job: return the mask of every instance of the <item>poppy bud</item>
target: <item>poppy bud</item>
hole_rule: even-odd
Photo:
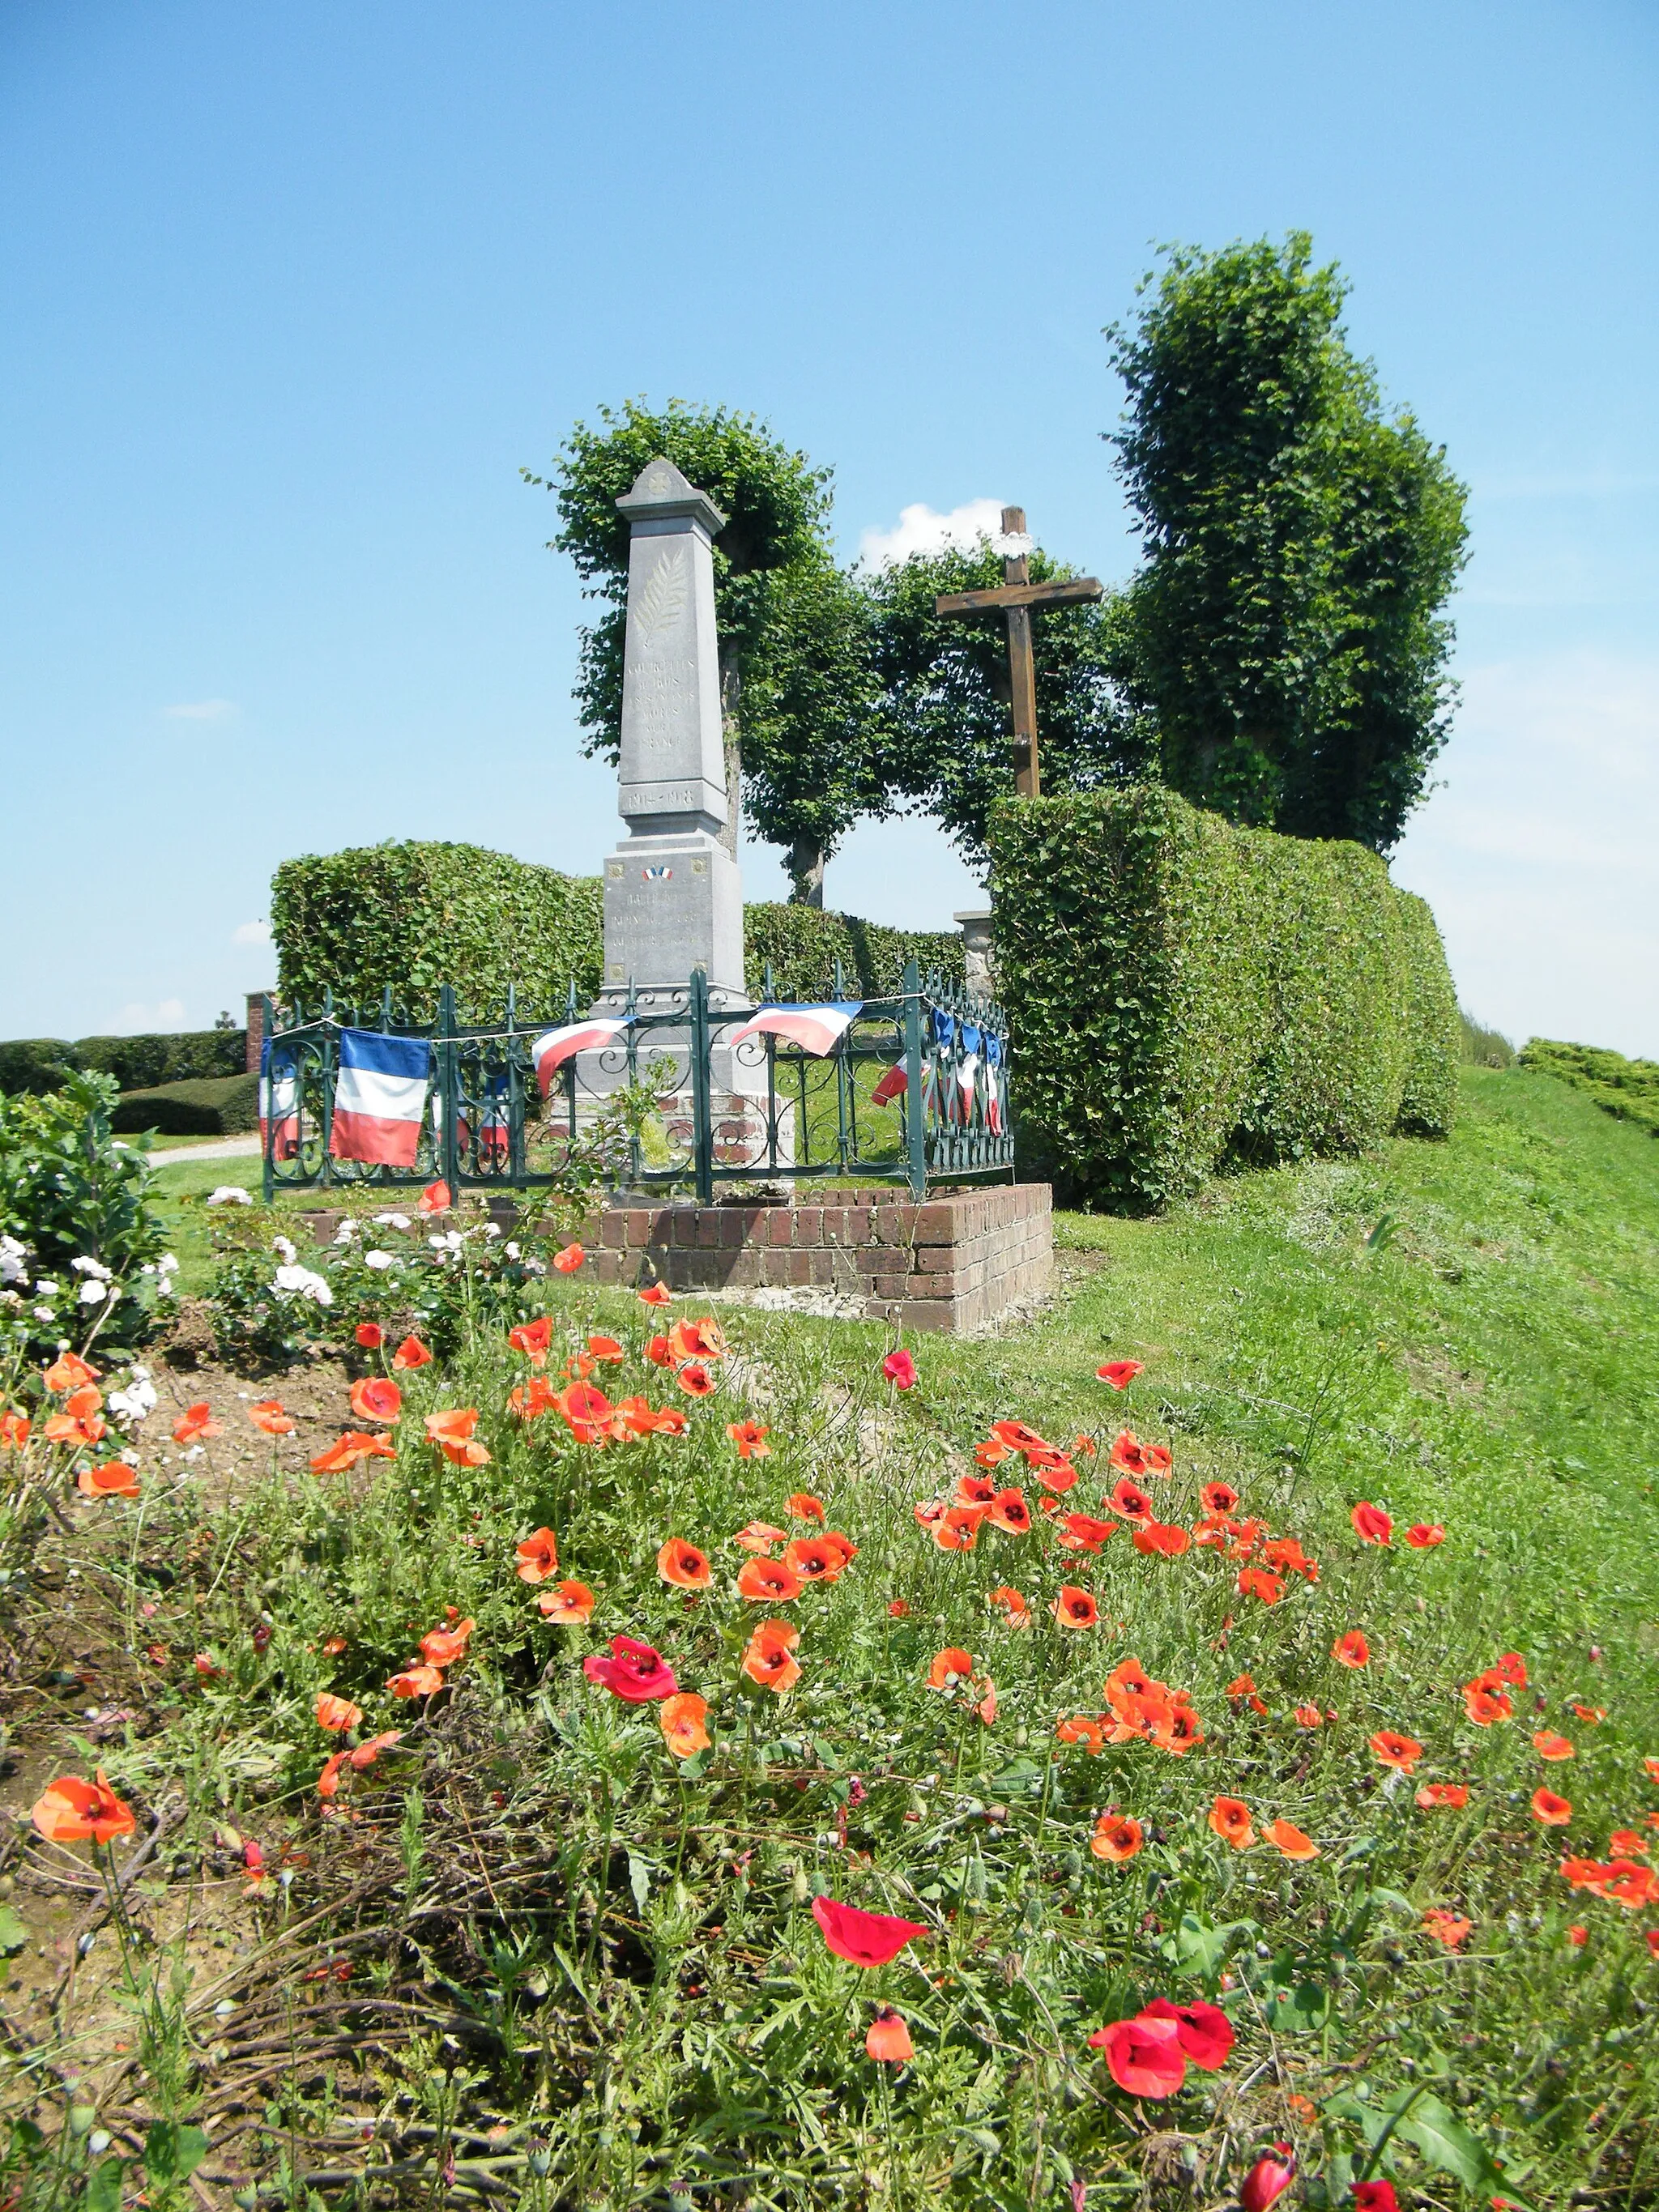
[[[1239,2193],[1243,2212],[1264,2212],[1288,2189],[1295,2175],[1295,2155],[1285,2145],[1284,2156],[1265,2155],[1256,2160],[1245,2179]],[[1275,2153],[1282,2148],[1275,2144]]]

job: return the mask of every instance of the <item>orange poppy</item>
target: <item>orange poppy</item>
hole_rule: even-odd
[[[586,1258],[585,1249],[580,1243],[572,1243],[554,1255],[551,1264],[557,1272],[565,1274],[574,1273],[582,1267]]]
[[[672,1294],[667,1286],[659,1281],[649,1284],[637,1291],[636,1295],[640,1302],[649,1308],[665,1304],[671,1302]]]
[[[1332,1648],[1332,1656],[1338,1663],[1351,1669],[1363,1668],[1369,1663],[1370,1648],[1364,1633],[1355,1629],[1342,1633]]]
[[[1249,1811],[1243,1800],[1223,1795],[1216,1797],[1208,1817],[1208,1824],[1213,1832],[1237,1851],[1250,1848],[1255,1839]]]
[[[725,1356],[727,1347],[721,1329],[711,1317],[683,1321],[673,1325],[667,1333],[670,1348],[677,1360],[698,1359],[720,1359]]]
[[[1127,1389],[1131,1381],[1142,1371],[1143,1363],[1131,1358],[1107,1362],[1097,1370],[1097,1376],[1120,1391]]]
[[[822,1525],[826,1518],[824,1507],[819,1499],[810,1493],[799,1492],[791,1495],[786,1502],[786,1513],[791,1519],[811,1521]]]
[[[666,1745],[676,1759],[685,1759],[708,1747],[711,1741],[705,1724],[708,1707],[704,1699],[695,1692],[680,1692],[659,1703],[659,1720]]]
[[[1380,1762],[1409,1776],[1423,1754],[1423,1745],[1400,1732],[1384,1729],[1374,1734],[1369,1740],[1370,1747]]]
[[[1161,1739],[1155,1739],[1162,1748],[1172,1755],[1181,1756],[1205,1739],[1199,1717],[1184,1693],[1178,1693],[1173,1700],[1168,1721]]]
[[[991,1437],[1011,1452],[1028,1452],[1034,1448],[1039,1450],[1051,1449],[1043,1437],[1030,1425],[1017,1419],[1006,1419],[994,1421],[991,1425]]]
[[[897,1619],[908,1618],[912,1610],[907,1602],[900,1598],[890,1601],[887,1609],[890,1617]]]
[[[1319,1707],[1314,1705],[1302,1704],[1294,1708],[1294,1717],[1299,1728],[1309,1730],[1316,1729],[1323,1724],[1323,1717]]]
[[[1151,1496],[1127,1475],[1118,1480],[1106,1501],[1111,1510],[1127,1520],[1145,1522],[1154,1517],[1156,1508]]]
[[[945,1551],[967,1551],[975,1547],[979,1527],[990,1509],[980,1506],[951,1505],[929,1520],[929,1530],[937,1547]]]
[[[1309,1861],[1322,1856],[1320,1848],[1303,1832],[1289,1820],[1280,1818],[1264,1826],[1262,1837],[1285,1857],[1294,1861]]]
[[[1607,1716],[1605,1709],[1601,1709],[1574,1702],[1571,1708],[1574,1714],[1580,1721],[1590,1725],[1597,1725],[1605,1721]]]
[[[1564,1736],[1550,1731],[1539,1731],[1534,1733],[1532,1739],[1534,1747],[1540,1757],[1548,1761],[1563,1761],[1576,1757],[1575,1746]]]
[[[626,1357],[625,1349],[619,1340],[607,1334],[595,1334],[589,1336],[586,1345],[587,1354],[594,1360],[602,1364],[622,1364]]]
[[[9,1409],[0,1412],[0,1448],[21,1449],[27,1442],[31,1431],[31,1424],[27,1416],[18,1411]]]
[[[1351,1523],[1362,1543],[1387,1546],[1390,1543],[1393,1524],[1391,1516],[1383,1510],[1365,1501],[1355,1505],[1351,1513]]]
[[[59,1843],[88,1840],[102,1844],[133,1832],[137,1824],[131,1810],[115,1794],[100,1767],[93,1784],[74,1777],[61,1777],[49,1784],[31,1808],[31,1819],[38,1832],[48,1840]]]
[[[1628,1828],[1619,1828],[1610,1833],[1608,1846],[1610,1853],[1616,1857],[1640,1857],[1648,1856],[1651,1847],[1638,1832]]]
[[[1136,1549],[1145,1554],[1176,1557],[1184,1554],[1191,1547],[1192,1539],[1186,1528],[1176,1524],[1164,1524],[1154,1521],[1132,1528],[1132,1540]]]
[[[455,1621],[453,1626],[433,1629],[422,1638],[420,1649],[428,1665],[441,1668],[447,1668],[464,1656],[475,1622],[469,1618]]]
[[[527,1323],[518,1325],[508,1331],[509,1347],[526,1355],[534,1368],[543,1366],[550,1352],[552,1324],[550,1316],[543,1316]]]
[[[844,1570],[848,1559],[841,1545],[821,1537],[795,1538],[786,1546],[782,1562],[804,1582],[836,1582]]]
[[[336,1656],[344,1652],[348,1647],[348,1639],[343,1635],[335,1632],[324,1639],[319,1648],[325,1656]]]
[[[405,1336],[394,1352],[392,1364],[400,1372],[416,1369],[430,1362],[433,1358],[432,1351],[416,1335],[411,1334]]]
[[[438,1179],[423,1188],[418,1201],[419,1211],[425,1215],[431,1216],[448,1211],[453,1203],[452,1193],[447,1182]]]
[[[998,1466],[1012,1455],[1009,1447],[994,1437],[976,1444],[975,1453],[975,1462],[981,1467],[988,1469]]]
[[[459,1443],[471,1438],[479,1417],[477,1408],[464,1407],[441,1410],[425,1417],[424,1425],[427,1436],[435,1443]]]
[[[211,1437],[222,1433],[222,1425],[213,1419],[209,1404],[204,1401],[188,1407],[173,1427],[173,1435],[174,1442],[185,1443],[204,1437]]]
[[[1645,1771],[1650,1778],[1659,1782],[1659,1756],[1644,1755],[1642,1762]]]
[[[1074,1437],[1071,1449],[1073,1454],[1091,1457],[1097,1456],[1098,1447],[1094,1439],[1086,1434],[1079,1434]]]
[[[337,1441],[310,1461],[311,1471],[320,1475],[343,1472],[371,1455],[395,1460],[397,1449],[390,1438],[359,1431],[347,1431]]]
[[[1548,1826],[1565,1826],[1571,1820],[1572,1808],[1570,1800],[1540,1786],[1532,1794],[1530,1806],[1534,1815],[1541,1824]]]
[[[139,1496],[140,1491],[137,1471],[131,1466],[117,1459],[95,1468],[83,1468],[76,1477],[76,1487],[82,1494],[90,1497]]]
[[[99,1372],[76,1353],[65,1350],[43,1373],[44,1386],[49,1392],[62,1393],[94,1383],[99,1380]]]
[[[562,1371],[567,1378],[584,1381],[593,1372],[594,1362],[584,1353],[578,1353],[572,1356],[565,1364]]]
[[[1083,1744],[1091,1755],[1098,1755],[1104,1748],[1105,1733],[1102,1722],[1088,1716],[1078,1715],[1060,1721],[1056,1727],[1056,1738],[1062,1742]]]
[[[1443,1783],[1430,1783],[1420,1786],[1415,1794],[1415,1802],[1419,1808],[1425,1810],[1443,1808],[1459,1810],[1468,1804],[1469,1792],[1467,1786]]]
[[[972,1674],[975,1662],[972,1655],[960,1647],[948,1647],[934,1654],[926,1678],[927,1687],[937,1691],[950,1691],[954,1689],[958,1680],[965,1680]]]
[[[1419,1522],[1407,1529],[1404,1540],[1413,1548],[1433,1548],[1444,1540],[1445,1532],[1443,1525]]]
[[[1263,1570],[1248,1566],[1241,1569],[1237,1579],[1237,1589],[1242,1595],[1256,1596],[1266,1605],[1270,1607],[1277,1603],[1283,1595],[1284,1585],[1280,1578]]]
[[[964,1504],[988,1506],[994,1503],[999,1492],[998,1483],[985,1475],[965,1474],[959,1478],[954,1495],[955,1502]]]
[[[360,1379],[352,1385],[349,1395],[351,1410],[362,1421],[390,1422],[396,1419],[401,1409],[402,1395],[398,1386],[388,1378],[376,1376]]]
[[[687,1541],[671,1538],[660,1547],[656,1558],[659,1577],[673,1587],[698,1591],[712,1585],[712,1572],[708,1558],[699,1548]]]
[[[1168,1448],[1155,1444],[1143,1446],[1143,1451],[1146,1471],[1156,1476],[1164,1477],[1170,1473],[1173,1464],[1173,1455]]]
[[[537,1375],[531,1377],[527,1382],[513,1385],[508,1395],[509,1409],[522,1419],[527,1420],[537,1418],[556,1405],[558,1394],[544,1376]]]
[[[1009,1586],[1001,1586],[990,1593],[987,1602],[1002,1611],[1007,1626],[1018,1630],[1031,1626],[1031,1615],[1026,1601],[1022,1593]]]
[[[878,2011],[866,2034],[865,2044],[866,2055],[873,2062],[896,2064],[908,2063],[914,2057],[913,2043],[905,2021],[893,2008],[883,2006]]]
[[[1468,1718],[1477,1725],[1488,1726],[1508,1718],[1512,1715],[1512,1704],[1508,1696],[1478,1680],[1466,1686],[1462,1693]]]
[[[1106,1541],[1116,1534],[1118,1525],[1076,1510],[1063,1516],[1055,1524],[1056,1538],[1061,1547],[1069,1551],[1085,1551],[1097,1555]]]
[[[743,1672],[757,1684],[781,1695],[799,1680],[801,1669],[792,1654],[799,1640],[799,1631],[787,1622],[772,1620],[761,1623],[750,1637],[741,1664]]]
[[[558,1565],[557,1544],[555,1532],[544,1525],[520,1541],[515,1548],[518,1577],[535,1587],[556,1572]]]
[[[1523,1657],[1516,1651],[1502,1654],[1492,1672],[1499,1679],[1512,1686],[1525,1688],[1528,1683],[1528,1672]],[[1599,1657],[1599,1652],[1592,1650],[1591,1657]]]
[[[1147,1673],[1138,1658],[1128,1657],[1120,1662],[1108,1677],[1103,1692],[1108,1702],[1115,1709],[1121,1698],[1143,1697],[1160,1687]]]
[[[362,1348],[368,1350],[379,1350],[384,1344],[385,1333],[380,1324],[374,1322],[366,1322],[359,1323],[354,1332],[355,1341]]]
[[[1095,1821],[1089,1846],[1093,1856],[1113,1863],[1121,1863],[1133,1857],[1142,1849],[1144,1838],[1141,1824],[1132,1817],[1103,1812]]]
[[[770,1446],[764,1441],[769,1432],[768,1427],[751,1419],[727,1425],[727,1436],[737,1446],[739,1458],[746,1460],[770,1455]]]
[[[1075,1486],[1078,1479],[1076,1470],[1062,1456],[1027,1454],[1027,1461],[1038,1482],[1046,1489],[1056,1494],[1064,1494]]]
[[[803,1585],[797,1573],[783,1561],[754,1556],[744,1564],[737,1578],[738,1594],[750,1602],[788,1602],[799,1596]]]
[[[1076,1586],[1062,1585],[1053,1602],[1051,1609],[1054,1619],[1062,1628],[1073,1630],[1091,1627],[1098,1624],[1099,1613],[1097,1602],[1090,1593]]]
[[[584,1623],[591,1618],[595,1604],[594,1593],[587,1585],[575,1579],[560,1582],[552,1590],[543,1590],[538,1599],[538,1607],[544,1617],[558,1625],[575,1626]]]
[[[609,1436],[609,1425],[614,1409],[605,1395],[590,1383],[571,1382],[554,1398],[554,1405],[568,1425],[577,1443],[604,1446]]]
[[[678,1369],[675,1378],[678,1387],[689,1395],[703,1398],[714,1393],[717,1386],[706,1366],[697,1363],[692,1363]]]
[[[483,1443],[475,1437],[460,1442],[444,1442],[440,1447],[445,1457],[457,1466],[479,1467],[491,1463],[491,1455]]]
[[[1109,1463],[1121,1472],[1133,1476],[1139,1476],[1149,1472],[1146,1451],[1134,1433],[1126,1429],[1119,1432],[1110,1447]]]
[[[40,1431],[46,1443],[66,1444],[75,1447],[96,1445],[106,1434],[107,1424],[101,1414],[95,1413],[85,1415],[61,1412],[48,1415]]]
[[[1202,1485],[1200,1493],[1200,1500],[1206,1515],[1230,1516],[1239,1503],[1239,1493],[1225,1481],[1213,1480]]]
[[[1240,1675],[1226,1686],[1224,1693],[1230,1699],[1249,1707],[1260,1714],[1267,1714],[1269,1709],[1261,1696],[1251,1674],[1247,1672]]]
[[[386,1687],[394,1697],[408,1699],[428,1697],[441,1690],[444,1685],[444,1675],[436,1665],[413,1662],[388,1679]]]
[[[767,1554],[774,1544],[788,1541],[787,1531],[757,1521],[752,1521],[742,1529],[735,1533],[731,1540],[752,1554]]]
[[[362,1708],[349,1700],[329,1692],[319,1694],[314,1709],[314,1718],[319,1726],[331,1732],[344,1732],[357,1728],[363,1717]]]
[[[1319,1571],[1316,1563],[1306,1556],[1298,1540],[1285,1536],[1267,1543],[1262,1547],[1261,1559],[1264,1566],[1275,1572],[1301,1572],[1310,1583],[1317,1583]]]
[[[1456,1950],[1467,1938],[1473,1928],[1472,1921],[1441,1908],[1428,1908],[1422,1916],[1425,1930],[1449,1950]]]
[[[254,1402],[246,1408],[249,1419],[260,1431],[274,1437],[294,1433],[295,1424],[287,1414],[278,1401],[273,1398]]]

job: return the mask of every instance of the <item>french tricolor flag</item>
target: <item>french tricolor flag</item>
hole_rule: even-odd
[[[273,1065],[272,1041],[267,1037],[262,1043],[258,1104],[258,1127],[262,1152],[276,1159],[292,1159],[298,1151],[298,1079],[292,1054],[278,1050]]]
[[[410,1168],[415,1164],[422,1133],[431,1058],[429,1041],[346,1029],[341,1030],[330,1151],[335,1158]]]
[[[558,1069],[580,1052],[611,1044],[629,1024],[632,1017],[599,1018],[560,1026],[536,1038],[530,1049],[538,1084],[544,1096],[550,1094],[552,1081]]]
[[[732,1048],[757,1035],[779,1036],[798,1045],[811,1055],[823,1057],[830,1053],[863,1009],[860,1002],[830,1002],[803,1006],[764,1006],[727,1040]]]

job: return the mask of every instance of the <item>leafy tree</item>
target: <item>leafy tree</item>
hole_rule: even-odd
[[[866,694],[861,612],[856,595],[836,571],[827,538],[831,473],[783,444],[752,416],[672,400],[660,412],[630,399],[618,410],[600,407],[597,426],[575,425],[545,478],[520,472],[556,495],[561,526],[552,546],[573,557],[587,593],[603,603],[598,619],[583,629],[576,695],[588,753],[616,762],[619,752],[629,528],[615,505],[652,459],[664,454],[729,518],[713,549],[729,811],[726,841],[735,850],[738,805],[744,799],[761,835],[789,847],[797,896],[820,900],[823,857],[877,789],[860,764],[867,756],[867,732],[855,708]]]
[[[1464,490],[1407,411],[1384,419],[1373,369],[1350,354],[1339,321],[1346,287],[1334,265],[1313,268],[1310,237],[1296,232],[1280,249],[1268,241],[1172,252],[1133,326],[1108,332],[1130,399],[1127,422],[1113,441],[1149,557],[1127,592],[1121,662],[1132,696],[1157,719],[1163,776],[1195,801],[1236,817],[1309,836],[1351,837],[1385,852],[1396,842],[1446,736],[1454,690],[1445,673],[1454,629],[1442,611],[1465,557]]]
[[[974,550],[949,549],[876,570],[863,580],[870,608],[872,665],[880,701],[876,764],[889,793],[938,818],[966,858],[982,865],[990,803],[1015,787],[1006,617],[1000,612],[967,619],[935,614],[937,595],[1002,585],[1001,557],[984,538]],[[1045,791],[1081,791],[1146,772],[1146,726],[1123,705],[1115,678],[1122,660],[1121,603],[1109,597],[1103,605],[1065,606],[1037,613],[1033,623],[1041,773]],[[1032,581],[1066,579],[1078,574],[1037,550],[1029,558]]]

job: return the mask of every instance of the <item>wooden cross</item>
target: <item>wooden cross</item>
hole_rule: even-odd
[[[1032,609],[1100,600],[1103,592],[1099,580],[1092,578],[1035,583],[1029,581],[1026,554],[1004,558],[1004,586],[939,596],[935,601],[938,616],[967,616],[1000,611],[1006,614],[1008,637],[1017,792],[1024,797],[1041,795],[1031,614]],[[1004,536],[1025,535],[1025,516],[1023,508],[1010,506],[1002,509],[1001,526]]]

